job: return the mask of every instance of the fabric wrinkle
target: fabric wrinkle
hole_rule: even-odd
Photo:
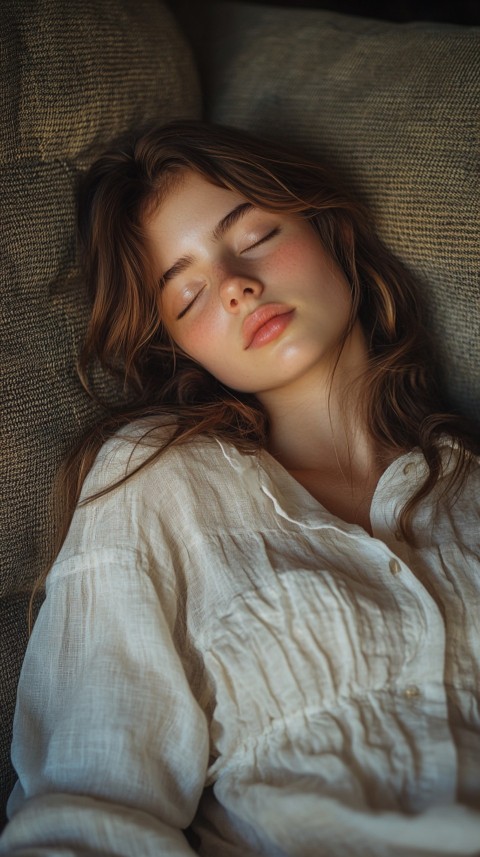
[[[420,458],[416,451],[392,463],[378,484],[372,504],[373,536],[332,516],[268,454],[245,456],[229,445],[198,440],[180,448],[170,448],[160,460],[103,497],[77,509],[69,536],[48,581],[48,592],[22,672],[13,751],[20,779],[10,799],[11,831],[24,822],[44,791],[54,788],[66,819],[74,816],[76,802],[67,792],[74,788],[101,802],[110,794],[118,804],[145,809],[167,826],[154,836],[176,839],[178,827],[191,825],[200,838],[199,855],[344,857],[345,853],[403,857],[405,841],[424,855],[472,855],[475,830],[480,842],[479,713],[480,661],[478,506],[479,470],[475,468],[451,510],[434,496],[418,507],[419,545],[408,549],[396,537],[398,504],[413,488],[415,477],[404,468]],[[103,452],[89,477],[88,492],[104,485],[113,459],[117,473],[123,472],[133,443],[120,435]],[[86,799],[81,808],[99,850],[104,846],[97,815]],[[26,732],[39,736],[36,753],[28,755]],[[135,446],[137,464],[152,447]]]

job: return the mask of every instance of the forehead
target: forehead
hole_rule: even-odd
[[[173,176],[172,180],[168,182],[158,202],[148,214],[146,225],[155,223],[161,224],[164,229],[169,226],[180,226],[185,230],[190,229],[196,225],[208,228],[215,225],[218,219],[236,205],[246,200],[239,192],[220,187],[193,170],[186,169]]]
[[[211,239],[213,231],[220,220],[245,199],[240,193],[215,185],[200,174],[192,170],[184,170],[169,181],[156,205],[146,215],[144,226],[148,246],[153,255],[154,260],[164,271],[180,257],[187,255],[197,254]]]

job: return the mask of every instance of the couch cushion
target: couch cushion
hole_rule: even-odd
[[[381,237],[415,274],[425,292],[452,403],[467,413],[480,415],[480,296],[479,279],[480,209],[478,167],[480,80],[480,29],[430,23],[396,24],[341,15],[322,10],[281,8],[218,1],[209,3],[202,44],[198,44],[209,118],[293,143],[331,163],[373,210]]]
[[[8,598],[30,583],[44,563],[54,533],[48,497],[53,474],[65,451],[98,414],[82,390],[74,372],[75,357],[86,319],[86,306],[75,260],[75,190],[79,174],[91,159],[117,135],[148,122],[199,116],[201,106],[198,81],[191,53],[169,10],[158,0],[6,0],[2,4],[1,52],[0,201],[2,224],[0,237],[2,310],[1,317],[3,434],[0,479],[3,491],[0,596],[6,599],[0,606],[3,670],[10,680],[2,684],[2,712],[12,711],[20,660],[26,637],[25,610]],[[0,736],[0,810],[12,781],[6,749],[9,735]],[[10,718],[1,721],[9,731]],[[105,381],[102,390],[113,392]]]

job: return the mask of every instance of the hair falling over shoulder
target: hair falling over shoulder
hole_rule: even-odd
[[[79,363],[79,374],[86,388],[88,370],[93,360],[121,380],[128,395],[129,407],[110,411],[66,461],[59,484],[62,495],[63,524],[59,529],[59,546],[64,538],[83,482],[101,445],[124,424],[147,415],[152,423],[170,416],[174,430],[167,445],[181,443],[201,433],[228,439],[243,451],[252,453],[265,446],[268,430],[267,417],[256,398],[229,390],[172,344],[161,322],[161,288],[150,265],[143,228],[144,219],[162,200],[183,170],[192,169],[216,185],[234,190],[259,207],[310,219],[322,243],[344,271],[352,289],[352,313],[347,334],[358,317],[362,323],[370,354],[366,380],[367,398],[364,417],[379,448],[399,453],[420,446],[429,467],[427,478],[403,510],[399,524],[405,538],[412,539],[409,524],[414,506],[433,489],[442,468],[437,439],[445,433],[455,436],[460,454],[453,480],[459,484],[468,465],[469,451],[479,451],[474,431],[466,419],[449,413],[442,401],[419,300],[410,277],[375,235],[368,212],[343,190],[326,167],[289,149],[253,137],[241,130],[185,121],[151,129],[99,158],[88,171],[80,191],[79,231],[82,260],[91,304],[91,315]],[[147,464],[164,450],[155,450]]]

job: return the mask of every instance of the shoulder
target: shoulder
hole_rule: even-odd
[[[229,531],[234,523],[248,526],[258,518],[257,507],[259,502],[258,469],[255,456],[241,454],[233,445],[210,437],[200,436],[185,443],[165,448],[174,430],[173,425],[152,427],[151,423],[142,421],[125,427],[103,445],[86,480],[65,541],[56,563],[56,576],[65,575],[80,563],[81,568],[111,565],[144,567],[151,573],[154,568],[163,568],[162,577],[181,554],[200,538],[211,538],[216,533]]]
[[[186,541],[190,541],[202,529],[210,530],[219,514],[225,514],[229,494],[239,495],[232,483],[235,473],[230,460],[235,461],[241,471],[243,456],[227,444],[228,450],[214,438],[200,436],[179,445],[168,446],[175,429],[175,424],[154,424],[146,419],[124,427],[102,445],[84,483],[81,496],[71,522],[68,534],[57,560],[57,575],[67,573],[66,560],[72,565],[88,563],[92,567],[100,564],[140,564],[150,569],[161,562],[165,563]],[[240,476],[236,484],[243,484]]]
[[[251,472],[256,472],[255,456],[243,454],[230,443],[210,436],[200,435],[178,443],[170,443],[177,425],[173,421],[160,423],[149,420],[141,420],[124,427],[106,442],[100,450],[83,486],[81,497],[81,503],[101,494],[104,498],[111,494],[123,498],[123,502],[141,497],[154,497],[156,509],[162,505],[162,499],[168,501],[181,497],[188,506],[188,498],[195,500],[213,487],[216,497],[228,492],[235,482],[237,489],[251,481],[248,477]]]
[[[157,451],[161,449],[167,444],[175,429],[175,422],[167,422],[154,424],[148,420],[140,420],[123,427],[103,444],[98,453],[85,481],[82,493],[82,499],[92,493],[103,490],[115,482],[131,474]]]
[[[450,438],[442,438],[441,455],[442,470],[430,502],[432,513],[436,521],[449,521],[447,531],[451,533],[452,542],[460,538],[465,545],[470,544],[478,552],[479,538],[480,502],[480,458],[472,453],[462,454],[456,441]]]
[[[457,474],[462,477],[460,484],[464,485],[468,491],[469,486],[477,484],[480,478],[480,457],[474,453],[467,450],[463,452],[462,451],[457,440],[449,436],[442,436],[439,444],[439,448],[442,468],[440,476],[440,480],[450,482],[453,476]]]
[[[151,465],[157,462],[162,453],[162,461],[166,458],[162,451],[166,449],[175,431],[176,425],[174,420],[158,420],[143,419],[123,426],[119,431],[107,440],[99,450],[82,488],[81,502],[101,492],[107,492],[123,483],[128,484],[130,492],[136,490],[150,478]]]

